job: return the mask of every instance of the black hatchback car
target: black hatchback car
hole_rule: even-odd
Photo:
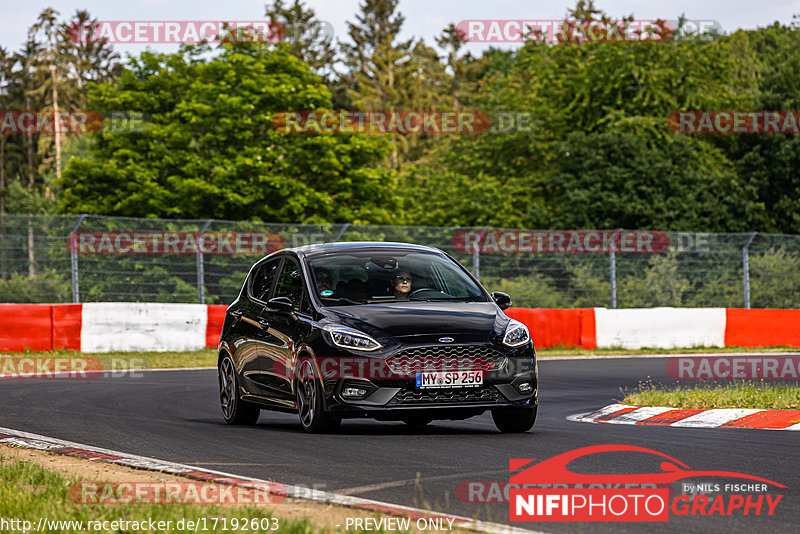
[[[310,432],[334,431],[344,418],[369,417],[379,420],[400,420],[417,427],[437,419],[460,420],[490,411],[500,432],[526,432],[533,426],[537,413],[538,389],[536,357],[531,337],[525,325],[506,316],[502,311],[511,305],[510,296],[496,291],[490,295],[458,261],[438,249],[410,244],[356,242],[315,245],[277,251],[252,266],[238,298],[228,308],[219,345],[218,365],[220,397],[224,418],[228,424],[255,424],[262,409],[297,413],[303,428]]]

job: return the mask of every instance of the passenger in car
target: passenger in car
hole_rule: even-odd
[[[411,291],[412,281],[411,275],[408,271],[402,270],[393,277],[392,283],[395,296],[403,299],[408,298]]]
[[[330,273],[327,269],[323,268],[319,268],[315,270],[317,286],[318,291],[328,290],[332,290],[332,278]]]

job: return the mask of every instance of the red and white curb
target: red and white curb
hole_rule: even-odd
[[[263,485],[274,482],[150,458],[58,439],[11,429],[0,427],[0,444],[32,449],[42,450],[63,455],[127,466],[139,469],[166,473],[193,479],[241,487],[263,489]],[[389,515],[409,517],[413,519],[424,518],[445,518],[454,520],[452,524],[460,528],[493,534],[543,534],[502,524],[482,521],[474,519],[356,497],[327,492],[300,486],[282,485],[286,492],[279,496],[295,498],[365,510],[374,511]]]
[[[732,409],[677,409],[669,407],[640,407],[621,404],[612,404],[594,412],[569,416],[567,420],[581,422],[619,424],[650,425],[698,428],[740,428],[800,431],[800,410]]]

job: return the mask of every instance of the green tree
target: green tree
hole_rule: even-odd
[[[765,253],[752,255],[750,259],[751,287],[751,303],[754,308],[797,308],[798,297],[800,297],[800,286],[798,273],[800,273],[800,254],[782,249],[775,250],[773,249]]]
[[[747,231],[764,216],[752,189],[739,181],[731,166],[720,151],[697,139],[679,135],[647,139],[644,133],[610,132],[578,133],[569,136],[559,149],[561,160],[559,172],[545,181],[544,193],[551,203],[550,226],[564,228],[645,228],[669,230],[715,231]]]
[[[85,106],[87,102],[89,84],[107,82],[116,78],[122,70],[119,55],[106,38],[94,39],[92,30],[97,26],[97,19],[92,17],[88,11],[77,9],[71,18],[61,23],[58,33],[57,54],[62,75],[67,79],[74,90],[70,97],[70,103],[78,107]]]
[[[336,51],[333,44],[332,29],[330,24],[319,20],[312,8],[305,6],[303,0],[293,0],[292,5],[285,5],[283,0],[274,0],[272,4],[266,4],[266,15],[269,20],[278,22],[284,26],[286,33],[284,40],[285,45],[290,53],[311,67],[323,80],[328,86],[332,83],[335,75],[334,66],[336,59]]]
[[[783,233],[800,233],[800,139],[795,135],[763,134],[759,135],[719,136],[713,140],[725,149],[736,165],[738,173],[756,189],[759,201],[763,203],[767,216],[765,223],[751,228],[760,231]],[[754,92],[756,104],[752,109],[771,110],[800,110],[800,87],[797,82],[800,77],[800,26],[796,21],[789,26],[776,23],[771,26],[750,32],[737,32],[736,37],[745,42],[758,59],[756,71],[759,76],[759,88]]]
[[[404,16],[396,11],[398,0],[365,0],[355,23],[348,23],[348,33],[352,43],[341,44],[345,63],[348,70],[341,79],[346,95],[346,107],[363,111],[394,111],[403,110],[426,111],[440,110],[446,102],[446,88],[449,84],[448,77],[437,53],[420,40],[399,41],[397,37],[402,27]],[[388,163],[395,170],[403,163],[419,160],[431,143],[431,139],[423,134],[391,135],[393,147]]]
[[[685,40],[661,42],[570,42],[553,45],[533,39],[511,55],[490,51],[491,65],[483,72],[476,103],[496,120],[501,114],[528,119],[526,128],[495,129],[484,135],[459,136],[428,152],[427,168],[411,173],[446,198],[458,198],[458,202],[442,202],[440,196],[421,193],[414,203],[416,212],[428,223],[451,224],[574,228],[651,228],[711,230],[745,230],[764,221],[764,212],[753,185],[737,173],[727,154],[707,138],[672,134],[667,128],[666,118],[671,112],[689,109],[747,109],[753,102],[758,76],[749,46],[739,35],[700,42]],[[580,2],[572,14],[577,21],[590,18],[609,19],[590,3]]]
[[[272,125],[275,114],[280,111],[325,109],[330,106],[330,93],[310,69],[284,49],[273,50],[264,43],[221,43],[211,59],[208,45],[185,46],[176,54],[145,53],[132,61],[117,83],[97,85],[91,92],[91,104],[101,110],[136,109],[147,113],[150,121],[141,128],[99,133],[89,159],[72,158],[62,179],[59,209],[63,212],[174,218],[209,218],[280,222],[390,222],[395,207],[392,175],[375,167],[388,148],[382,138],[359,135],[311,135],[279,133]]]

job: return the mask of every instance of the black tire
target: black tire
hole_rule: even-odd
[[[536,420],[538,405],[531,408],[496,410],[492,410],[492,417],[496,426],[501,433],[521,433],[529,431],[533,426]]]
[[[325,413],[321,381],[317,375],[316,368],[312,359],[306,358],[300,361],[297,366],[295,387],[298,415],[304,431],[311,433],[318,433],[335,432],[341,426],[341,419]]]
[[[230,357],[226,355],[219,361],[218,368],[218,378],[220,390],[220,400],[224,418],[227,424],[234,425],[252,425],[256,423],[260,414],[260,409],[241,400],[239,393],[239,387],[234,365]]]
[[[416,428],[420,428],[425,426],[432,422],[432,419],[424,416],[414,415],[407,417],[403,420],[409,427]]]

